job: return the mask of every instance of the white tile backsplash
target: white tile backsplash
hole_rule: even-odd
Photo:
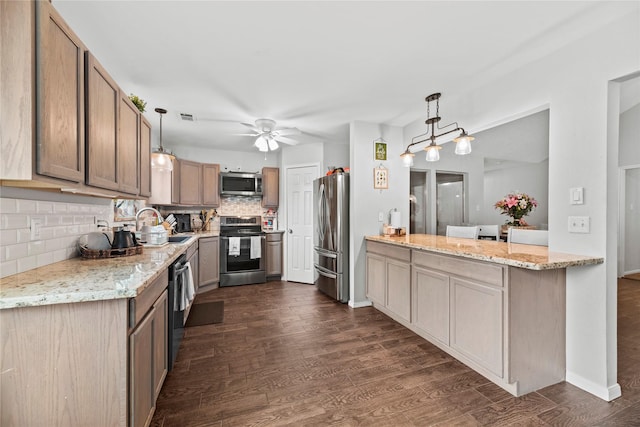
[[[78,256],[76,242],[80,235],[96,230],[95,220],[100,219],[113,222],[112,207],[103,200],[96,199],[95,203],[88,202],[76,203],[66,200],[62,202],[47,200],[51,196],[43,196],[45,200],[22,198],[17,194],[15,197],[0,197],[0,277],[5,277]],[[42,219],[39,240],[31,240],[30,222],[32,218]]]

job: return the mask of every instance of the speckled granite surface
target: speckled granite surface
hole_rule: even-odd
[[[498,264],[534,270],[545,270],[604,263],[604,258],[549,252],[547,246],[539,246],[519,244],[515,244],[485,240],[478,240],[419,234],[392,237],[380,236],[367,236],[366,240],[419,249],[437,253],[460,256],[466,258],[492,262]]]
[[[143,254],[134,256],[92,260],[78,257],[0,279],[0,309],[67,303],[136,297],[167,267],[201,237],[218,236],[217,232],[195,234],[189,233],[193,238],[181,244],[170,244],[156,248],[144,248]]]

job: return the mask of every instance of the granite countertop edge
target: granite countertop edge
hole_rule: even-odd
[[[503,242],[472,240],[473,244],[469,246],[468,239],[448,238],[444,236],[420,235],[413,235],[419,238],[426,238],[435,244],[426,244],[412,241],[410,236],[393,237],[389,236],[365,236],[366,240],[437,253],[488,262],[515,267],[533,270],[548,270],[599,264],[604,263],[604,258],[553,252],[549,252],[547,247],[517,244],[511,244]],[[533,257],[541,260],[529,260]],[[488,250],[496,254],[488,254]],[[549,260],[550,256],[556,260]]]
[[[217,231],[198,233],[183,233],[191,238],[181,243],[170,243],[161,247],[145,247],[142,254],[133,256],[103,259],[85,259],[77,257],[41,267],[0,279],[0,310],[14,308],[129,298],[138,296],[167,268],[182,254],[201,238],[220,236]]]

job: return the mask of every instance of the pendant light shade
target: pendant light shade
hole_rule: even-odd
[[[442,148],[434,143],[436,142],[432,142],[431,144],[426,147],[425,146],[426,156],[426,161],[433,162],[438,161],[440,157],[439,156],[439,150]]]
[[[410,167],[414,165],[414,160],[415,154],[411,153],[408,148],[407,148],[403,154],[401,156],[404,168],[405,167]]]
[[[466,132],[462,131],[464,132],[458,137],[453,139],[456,143],[455,154],[460,155],[465,155],[471,153],[471,146],[470,142],[476,138],[469,136]]]
[[[159,141],[159,147],[152,152],[151,157],[151,167],[159,171],[167,172],[171,172],[173,169],[173,165],[172,161],[176,158],[171,152],[167,151],[163,148],[162,141],[162,116],[167,113],[167,110],[162,108],[155,108],[155,111],[160,114]]]

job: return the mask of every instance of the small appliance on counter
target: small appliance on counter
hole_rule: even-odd
[[[175,213],[171,215],[175,218],[175,232],[177,233],[192,232],[191,221],[191,214],[183,214]]]

